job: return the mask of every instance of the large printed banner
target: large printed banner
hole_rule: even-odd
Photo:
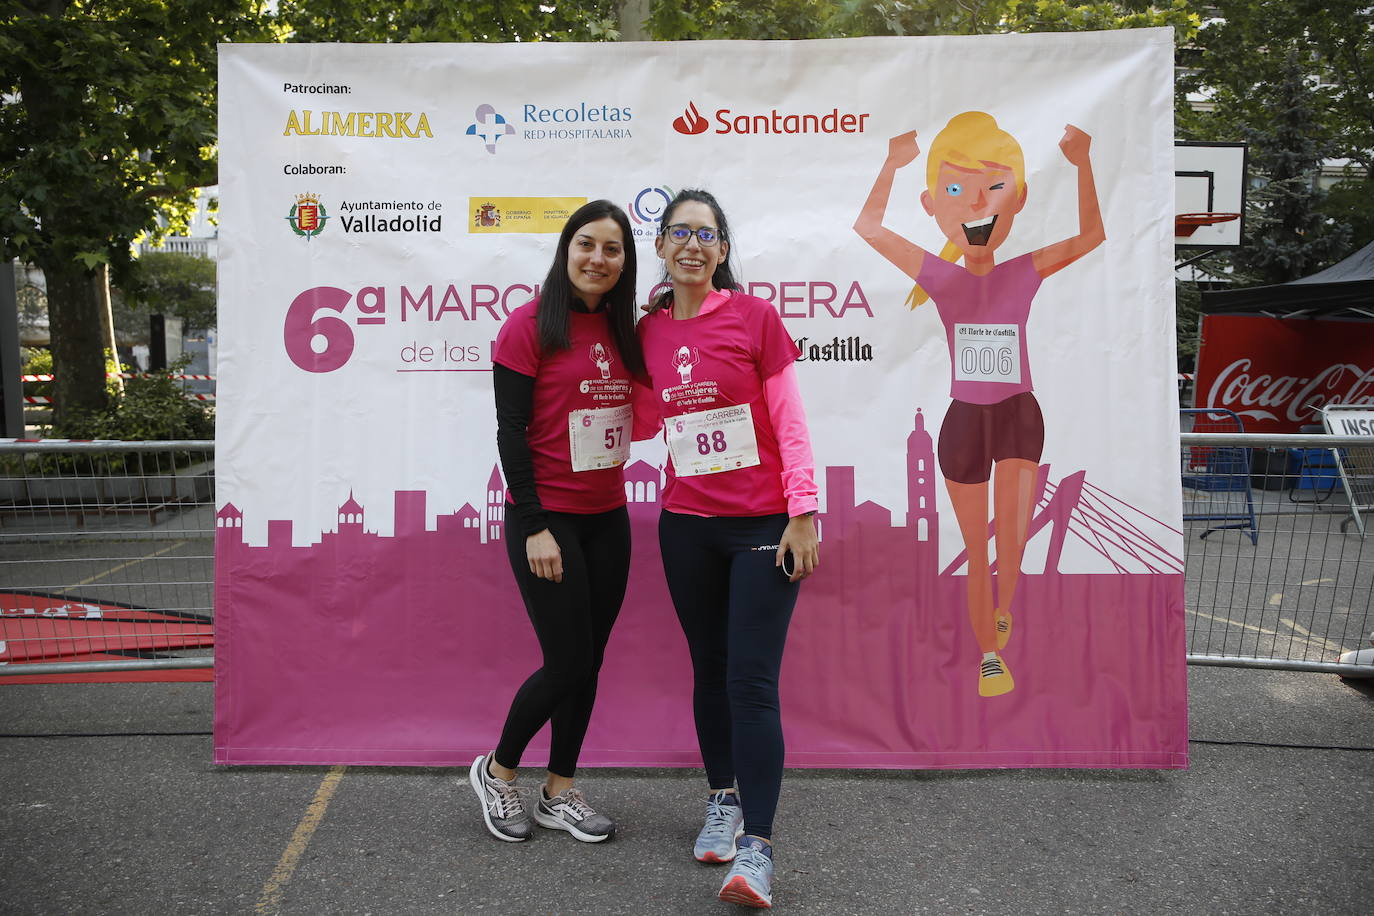
[[[1321,425],[1321,408],[1329,404],[1374,405],[1374,322],[1326,319],[1283,319],[1260,315],[1203,315],[1195,385],[1195,406],[1224,407],[1240,415],[1246,433],[1298,433],[1303,425]]]
[[[1186,766],[1186,692],[1172,290],[1172,33],[1150,30],[1087,34],[789,42],[221,47],[221,215],[215,760],[225,763],[463,764],[493,746],[512,693],[540,659],[508,566],[490,371],[491,344],[508,314],[536,294],[565,216],[586,199],[611,198],[632,215],[642,302],[664,275],[652,245],[667,199],[688,186],[710,189],[727,210],[746,291],[773,302],[803,354],[798,365],[822,490],[820,571],[803,585],[782,674],[789,765],[883,767]],[[584,764],[697,765],[688,655],[664,586],[655,532],[665,450],[652,442],[632,452],[626,483],[635,540],[629,595],[609,646]],[[980,691],[981,650],[968,609],[996,603],[1000,654],[1012,676]],[[915,306],[910,252],[938,253],[952,240],[972,254]],[[985,454],[969,436],[979,427],[995,433]],[[890,194],[869,196],[880,174],[892,175]],[[1044,450],[1026,460],[1040,422]],[[990,485],[972,478],[996,459]],[[886,231],[858,233],[861,216]],[[1105,242],[1090,230],[1100,211]]]

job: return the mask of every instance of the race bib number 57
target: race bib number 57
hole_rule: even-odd
[[[743,404],[676,416],[665,420],[668,447],[676,475],[686,477],[717,473],[758,465],[760,461],[750,405]]]
[[[577,410],[569,412],[569,439],[572,470],[577,472],[610,468],[622,465],[629,457],[633,411],[632,405],[626,404],[617,407]]]

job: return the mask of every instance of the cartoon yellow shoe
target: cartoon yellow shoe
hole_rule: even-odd
[[[979,694],[983,697],[990,697],[1002,695],[1008,693],[1014,689],[1014,682],[1011,674],[1004,660],[995,653],[991,652],[984,654],[980,667],[979,680]]]
[[[1008,612],[1001,612],[996,619],[997,647],[999,651],[1005,648],[1010,640],[1012,629],[1012,615]]]

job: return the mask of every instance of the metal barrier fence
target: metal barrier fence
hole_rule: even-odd
[[[214,444],[207,441],[143,443],[0,442],[0,675],[201,667],[213,665]],[[1267,667],[1374,676],[1374,653],[1367,649],[1374,624],[1374,536],[1365,538],[1347,525],[1351,512],[1330,449],[1368,446],[1368,438],[1184,433],[1182,447],[1188,660],[1191,664]]]
[[[1216,433],[1184,433],[1181,438],[1181,472],[1184,485],[1185,601],[1187,609],[1190,664],[1272,667],[1374,677],[1374,653],[1368,649],[1374,624],[1374,538],[1366,538],[1350,525],[1352,510],[1341,484],[1336,457],[1341,450],[1368,447],[1369,437]]]
[[[213,666],[214,443],[210,441],[146,442],[49,442],[0,441],[0,675],[34,677],[116,671],[205,668]]]

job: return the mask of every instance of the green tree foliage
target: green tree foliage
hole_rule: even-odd
[[[1019,32],[1078,31],[1169,26],[1177,28],[1179,41],[1191,39],[1200,20],[1186,0],[1163,0],[1157,3],[1122,0],[1115,2],[1075,3],[1064,0],[930,0],[924,3],[905,0],[852,0],[843,4],[845,20],[860,24],[871,34],[981,34]]]
[[[1321,138],[1311,92],[1305,81],[1305,68],[1291,51],[1275,85],[1266,94],[1272,116],[1264,129],[1245,128],[1251,160],[1257,172],[1264,177],[1264,184],[1249,195],[1247,214],[1248,245],[1233,252],[1232,261],[1241,278],[1265,284],[1280,283],[1298,279],[1346,254],[1350,234],[1349,227],[1332,221],[1316,208],[1321,196],[1313,181],[1322,161],[1331,151],[1332,142]]]
[[[135,284],[124,290],[124,298],[141,319],[146,329],[147,316],[155,314],[180,317],[186,330],[206,330],[216,327],[216,263],[210,259],[174,252],[148,252],[139,257],[140,267]]]
[[[214,438],[213,410],[203,402],[185,397],[184,384],[174,377],[185,371],[190,357],[182,357],[165,371],[136,376],[126,381],[121,393],[112,393],[103,407],[95,411],[73,411],[54,423],[53,433],[63,437],[85,439],[107,439],[133,441],[157,441]]]
[[[1313,209],[1354,229],[1346,250],[1374,239],[1374,85],[1374,6],[1366,0],[1222,0],[1207,5],[1213,16],[1181,59],[1177,120],[1179,137],[1201,140],[1230,140],[1266,137],[1252,163],[1262,181],[1271,178],[1275,139],[1288,136],[1293,156],[1305,156],[1299,148],[1306,141],[1315,142],[1325,157],[1349,160],[1365,174],[1352,174],[1327,197],[1310,200]],[[1287,123],[1294,117],[1293,106],[1300,100],[1307,110],[1301,138]],[[1310,231],[1292,239],[1297,248],[1311,247]],[[1202,106],[1191,106],[1182,100],[1187,93],[1207,99]],[[1294,65],[1303,75],[1300,89],[1291,85]],[[1293,184],[1291,171],[1279,179]]]
[[[395,0],[389,3],[372,0],[281,0],[278,19],[279,33],[289,41],[340,41],[398,42],[409,41],[489,42],[551,40],[614,40],[619,37],[617,16],[619,4],[611,0],[582,0],[576,3],[554,2],[540,3],[493,0]]]
[[[799,39],[833,37],[839,34],[837,17],[839,4],[825,0],[652,0],[647,27],[649,34],[659,40],[716,39]]]
[[[215,134],[216,42],[266,37],[262,0],[11,0],[0,7],[0,256],[36,264],[45,272],[54,366],[56,413],[59,420],[69,411],[100,411],[106,402],[103,323],[108,278],[127,283],[136,270],[130,253],[135,240],[181,229],[193,211],[194,188],[215,181]]]
[[[51,352],[48,348],[28,347],[22,347],[20,352],[21,356],[21,375],[46,376],[52,374],[52,361]],[[52,383],[47,381],[40,382],[26,382],[23,389],[26,396],[51,398]]]
[[[673,40],[715,38],[744,39],[818,38],[873,35],[975,34],[1038,31],[1074,31],[1172,25],[1179,30],[1181,40],[1191,39],[1200,21],[1186,0],[1096,2],[1083,4],[1054,0],[653,0],[648,31],[656,38]]]

